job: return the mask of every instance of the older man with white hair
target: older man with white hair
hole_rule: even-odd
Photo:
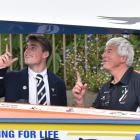
[[[96,99],[92,106],[99,109],[123,110],[126,111],[136,111],[138,107],[139,105],[140,107],[140,74],[133,70],[132,66],[134,55],[134,51],[132,46],[130,42],[126,39],[122,37],[117,37],[110,39],[106,44],[106,46],[103,54],[102,57],[103,68],[111,74],[112,76],[111,80],[104,84],[101,89],[100,89]],[[77,106],[82,107],[84,106],[84,96],[86,92],[87,86],[87,85],[82,83],[81,79],[79,74],[77,74],[77,81],[72,91],[73,97],[74,95],[77,105]]]

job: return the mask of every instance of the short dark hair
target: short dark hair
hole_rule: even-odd
[[[48,39],[46,39],[48,38],[44,36],[39,34],[31,34],[27,36],[26,41],[27,42],[32,41],[36,41],[40,43],[42,47],[43,51],[48,51],[49,53],[48,59],[49,58],[52,52],[52,46]]]

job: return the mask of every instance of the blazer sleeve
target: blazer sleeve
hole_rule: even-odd
[[[65,82],[62,80],[60,80],[62,81],[57,84],[61,86],[59,86],[60,90],[59,89],[60,99],[59,97],[60,100],[60,105],[63,106],[67,106],[67,101],[66,88]]]
[[[6,96],[5,95],[5,89],[4,82],[4,78],[6,74],[7,68],[3,69],[0,69],[0,97]]]
[[[67,106],[67,102],[66,89],[65,82],[61,79],[57,77],[58,78],[54,77],[56,78],[53,77],[51,80],[50,84],[49,82],[50,86],[50,97],[51,105],[60,106]]]

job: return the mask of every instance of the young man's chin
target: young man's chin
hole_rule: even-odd
[[[33,62],[27,61],[23,62],[27,65],[31,64]]]

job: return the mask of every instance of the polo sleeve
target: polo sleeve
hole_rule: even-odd
[[[99,93],[98,91],[97,96],[95,100],[92,105],[92,107],[97,108],[99,108],[100,104],[100,99],[99,101],[100,97],[100,91]]]
[[[138,105],[140,108],[140,77],[139,80],[136,81],[135,84],[136,98],[137,96]]]

